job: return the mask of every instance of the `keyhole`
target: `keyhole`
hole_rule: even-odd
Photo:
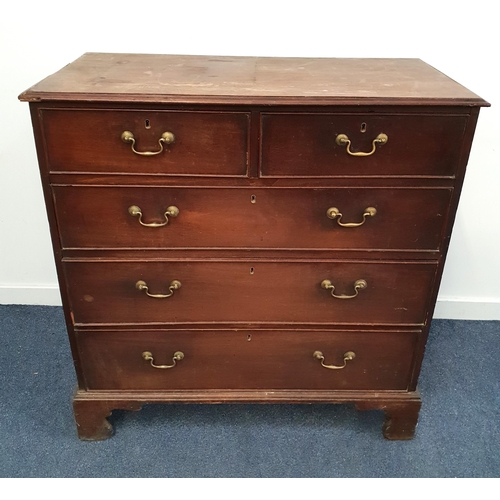
[[[361,125],[360,130],[363,133],[367,132],[366,131],[367,125],[364,121]]]
[[[255,195],[251,195],[251,203],[255,204],[256,202],[256,197]]]
[[[151,128],[150,121],[151,120],[147,119],[145,121],[145,127],[146,129],[150,129]]]
[[[250,270],[250,274],[253,275],[254,273],[254,267],[251,267]]]
[[[247,337],[247,341],[251,341],[251,334],[248,334]]]

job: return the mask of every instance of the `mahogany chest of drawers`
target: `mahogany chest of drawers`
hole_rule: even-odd
[[[358,409],[385,410],[384,436],[390,439],[411,439],[421,406],[417,382],[479,109],[489,104],[420,60],[211,57],[88,53],[22,94],[19,99],[29,102],[67,327],[78,380],[73,409],[81,439],[105,439],[113,431],[106,418],[115,409],[138,409],[146,403],[190,402],[197,403],[354,403]]]

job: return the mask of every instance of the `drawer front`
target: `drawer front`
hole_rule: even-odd
[[[105,173],[119,173],[208,176],[247,176],[247,162],[249,115],[245,113],[210,112],[103,110],[43,110],[41,113],[50,171]],[[157,155],[146,156],[132,152],[132,142],[124,142],[121,137],[124,131],[132,132],[135,142],[133,146],[138,153],[163,151]],[[174,135],[174,142],[170,144],[158,141],[166,131]]]
[[[466,123],[466,117],[454,116],[383,115],[299,114],[263,114],[262,121],[261,171],[262,177],[296,177],[375,176],[452,176],[459,157],[462,139]],[[351,156],[346,143],[336,144],[338,134],[346,135],[350,142],[349,149],[352,153],[370,153],[375,148],[373,154],[366,156]],[[385,134],[388,140],[384,145],[372,143],[381,134]]]
[[[84,375],[88,389],[127,390],[220,389],[285,389],[406,390],[410,376],[417,333],[359,332],[354,333],[326,332],[241,331],[237,332],[218,331],[154,332],[148,331],[128,332],[87,332],[78,334],[78,344]],[[322,361],[327,366],[346,366],[340,369],[331,369],[321,366]],[[345,353],[354,352],[354,359],[344,359]],[[151,363],[157,366],[174,366],[170,368],[154,368]],[[183,353],[174,361],[174,354],[178,352]]]
[[[437,264],[424,262],[403,263],[359,262],[221,262],[207,261],[94,262],[74,261],[64,263],[71,299],[71,308],[76,324],[207,323],[331,323],[354,324],[423,324]],[[336,289],[321,284],[328,279]],[[350,299],[335,298],[332,293],[340,297],[358,295]],[[169,296],[161,298],[151,297],[146,294],[156,295]],[[365,289],[358,280],[366,280]],[[182,283],[180,289],[174,281]]]
[[[63,248],[263,248],[395,250],[420,250],[435,251],[439,249],[451,193],[451,189],[399,189],[379,188],[305,189],[198,189],[188,188],[55,186],[53,190]],[[179,209],[178,216],[164,215],[170,205]],[[340,213],[333,219],[326,214],[333,207]],[[130,207],[140,207],[140,214],[130,215]],[[371,207],[376,209],[375,215],[366,215]],[[345,227],[350,224],[362,224],[357,227]]]

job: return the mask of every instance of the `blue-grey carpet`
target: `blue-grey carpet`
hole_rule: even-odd
[[[416,435],[413,441],[391,442],[383,439],[381,430],[384,415],[380,412],[358,412],[349,405],[151,405],[138,412],[115,412],[112,418],[116,431],[115,437],[101,442],[82,442],[78,440],[72,414],[71,401],[75,380],[61,308],[37,306],[0,306],[0,477],[389,477],[500,477],[500,322],[434,320],[420,380],[423,403]]]

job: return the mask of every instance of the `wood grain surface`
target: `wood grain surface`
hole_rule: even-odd
[[[233,323],[240,324],[255,323],[370,324],[421,325],[425,322],[429,291],[433,286],[437,265],[432,262],[343,262],[220,262],[188,260],[184,262],[155,261],[145,262],[79,262],[69,261],[64,264],[68,286],[71,291],[71,306],[76,324],[118,324]],[[354,295],[354,282],[365,279],[368,286],[354,299],[337,299],[331,296],[331,291],[321,287],[322,280],[331,280],[337,295]],[[174,280],[181,281],[182,287],[169,298],[157,299],[149,297],[135,286],[140,279],[146,282],[151,294],[168,294],[169,284]]]
[[[355,101],[401,104],[414,101],[424,104],[463,104],[479,106],[489,105],[484,100],[419,59],[391,59],[287,58],[130,54],[87,53],[71,64],[32,87],[21,95],[20,99],[26,101],[53,100],[143,102],[244,102],[253,104],[290,103],[346,104]]]
[[[62,245],[66,249],[182,248],[186,249],[303,249],[348,250],[439,251],[452,189],[395,188],[280,189],[276,188],[197,188],[85,186],[72,186],[54,186],[53,191]],[[160,227],[143,227],[127,210],[134,204],[142,209],[144,223],[165,223],[164,213],[170,205],[178,207],[179,215],[175,218],[170,217],[167,225]],[[378,211],[358,227],[341,227],[338,222],[327,217],[327,209],[335,206],[342,214],[341,223],[361,223],[366,208],[373,207]]]
[[[84,372],[88,389],[107,390],[234,389],[246,388],[293,389],[312,389],[407,390],[416,334],[380,332],[348,334],[327,332],[277,332],[255,331],[233,332],[229,331],[195,332],[144,332],[140,335],[126,332],[88,332],[78,334],[79,349],[84,363]],[[342,366],[344,354],[352,350],[356,355],[343,369],[333,370],[322,367],[320,361],[312,356],[317,349],[323,353],[326,365]],[[172,369],[155,369],[141,354],[146,351],[152,352],[155,365],[171,365],[174,352],[180,351],[185,355]]]

